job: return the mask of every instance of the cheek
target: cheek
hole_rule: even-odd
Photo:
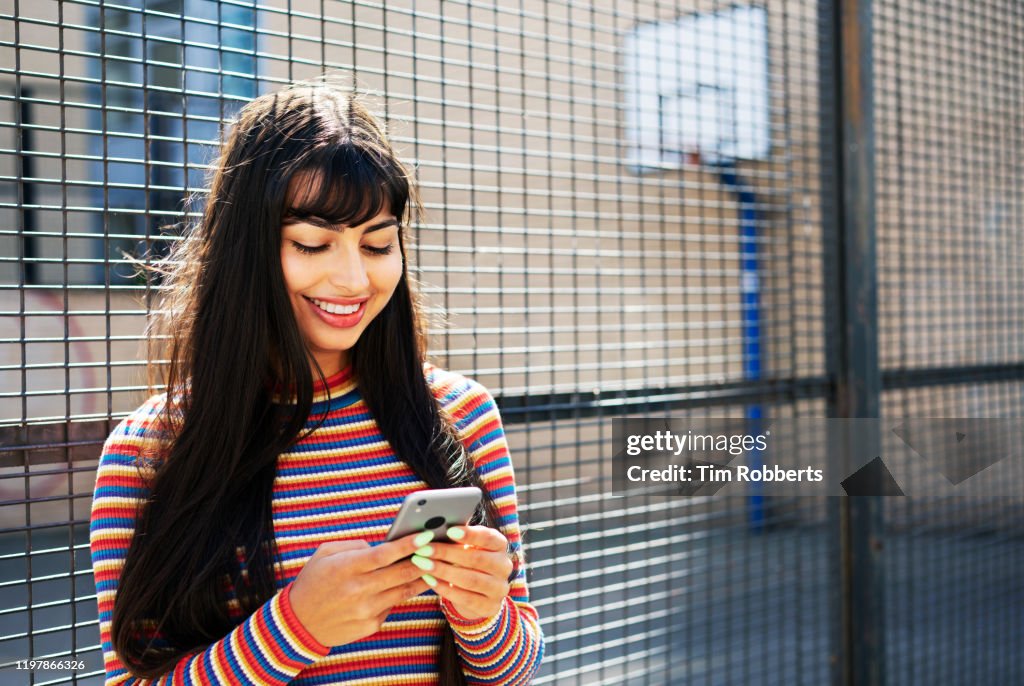
[[[374,267],[371,278],[377,291],[383,293],[391,294],[397,286],[402,276],[403,268],[403,262],[401,253],[396,251],[396,255],[390,256]]]
[[[310,270],[302,265],[295,255],[290,255],[282,250],[282,272],[286,293],[291,304],[296,322],[304,332],[307,326],[306,319],[311,313],[305,308],[300,295],[309,285]]]
[[[281,259],[282,271],[285,284],[289,297],[294,298],[296,294],[304,289],[309,279],[310,274],[310,270],[302,264],[297,255],[293,254],[293,251],[288,251],[282,248]]]

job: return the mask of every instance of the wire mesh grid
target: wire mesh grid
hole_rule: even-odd
[[[875,2],[875,43],[880,352],[888,391],[883,394],[882,416],[1020,418],[1024,409],[1020,378],[1022,314],[1021,221],[1022,146],[1020,37],[1024,34],[1024,15],[1016,2],[934,3]],[[893,500],[887,507],[886,616],[888,674],[893,683],[1010,683],[1021,679],[1022,665],[1010,638],[1021,634],[1019,574],[1024,560],[1020,540],[1024,511],[1016,497],[954,498],[934,496]],[[901,477],[910,487],[924,479],[923,461]],[[1007,473],[1010,483],[1019,484],[1024,474]]]
[[[159,254],[175,239],[184,194],[202,190],[222,125],[249,97],[338,68],[376,97],[393,141],[415,170],[428,213],[416,228],[415,268],[434,311],[444,322],[431,331],[433,359],[484,383],[500,401],[519,482],[533,602],[540,612],[548,649],[537,683],[822,683],[828,679],[831,576],[825,499],[612,498],[607,451],[611,417],[665,413],[692,418],[825,416],[829,391],[824,338],[841,334],[824,314],[825,218],[834,206],[823,194],[837,172],[821,149],[833,123],[819,102],[833,93],[821,77],[819,2],[550,2],[201,2],[197,1],[15,2],[0,9],[3,141],[0,153],[0,379],[3,601],[0,655],[6,673],[38,683],[103,683],[88,546],[88,512],[98,448],[116,421],[145,398],[141,337],[156,285],[134,276],[127,254]],[[880,325],[886,413],[1019,413],[1020,387],[969,385],[982,364],[1020,368],[1019,180],[1020,9],[1010,1],[941,6],[876,2]],[[962,565],[954,553],[972,534],[945,535],[946,557],[907,550],[890,573],[913,592],[890,607],[889,622],[914,621],[943,583],[1009,583],[1020,564],[1018,504],[1007,502],[998,545],[975,545]],[[894,681],[933,684],[937,675],[982,676],[985,664],[1019,677],[1022,665],[992,628],[961,645],[978,660],[939,668],[939,643],[962,639],[938,611],[924,618],[932,633],[907,633],[889,647]],[[943,389],[914,387],[954,366],[977,404],[944,402]],[[83,657],[85,670],[9,673],[15,659]],[[916,542],[934,526],[935,509],[906,505],[907,536]],[[1008,638],[1022,633],[1006,604],[984,616]],[[948,516],[966,507],[958,500],[937,509]],[[961,73],[985,75],[967,87]],[[983,120],[969,108],[987,102]]]

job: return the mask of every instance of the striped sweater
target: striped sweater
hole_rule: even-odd
[[[119,577],[133,532],[136,505],[148,496],[145,478],[152,465],[145,459],[147,442],[153,440],[153,423],[167,396],[154,396],[119,424],[104,445],[98,469],[91,512],[90,542],[99,613],[100,635],[108,684],[434,684],[438,682],[437,657],[445,621],[452,626],[468,683],[507,685],[528,683],[538,669],[543,653],[543,637],[536,610],[529,601],[519,527],[513,469],[499,413],[488,390],[474,381],[427,363],[424,371],[435,395],[451,417],[501,515],[500,528],[519,557],[520,569],[499,613],[481,621],[468,621],[431,589],[394,607],[377,633],[344,646],[323,646],[300,624],[288,601],[291,584],[320,543],[361,538],[372,545],[382,542],[406,494],[428,487],[404,462],[397,460],[361,398],[350,366],[316,386],[309,429],[326,410],[326,421],[279,457],[273,489],[273,520],[280,565],[276,574],[277,593],[248,617],[243,617],[232,588],[226,587],[223,601],[240,622],[228,635],[199,652],[182,657],[171,672],[153,681],[133,678],[114,651],[111,642],[111,618]]]

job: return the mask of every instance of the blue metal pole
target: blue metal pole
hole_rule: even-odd
[[[742,308],[744,326],[743,330],[744,372],[747,381],[759,381],[762,375],[761,361],[760,292],[756,241],[758,227],[756,197],[752,187],[742,182],[739,176],[734,161],[720,162],[719,178],[722,184],[735,194],[739,204]],[[749,481],[748,524],[753,532],[758,533],[763,530],[765,517],[762,485],[760,481]],[[746,406],[747,429],[753,436],[761,433],[762,408],[759,403]],[[747,453],[747,463],[751,470],[762,468],[761,455],[755,451]]]

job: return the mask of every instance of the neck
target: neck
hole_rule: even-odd
[[[317,371],[316,366],[319,365],[321,371],[325,378],[333,376],[346,367],[349,363],[349,358],[346,350],[323,355],[319,354],[314,354],[315,364],[311,361],[311,372],[316,379]]]

